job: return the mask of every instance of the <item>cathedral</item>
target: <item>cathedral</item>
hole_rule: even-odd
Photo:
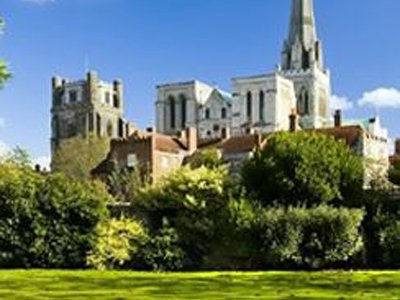
[[[289,115],[295,112],[298,116],[298,122],[297,126],[301,129],[317,129],[332,126],[330,114],[330,105],[331,85],[329,71],[324,64],[323,48],[317,34],[312,0],[293,0],[292,7],[289,34],[283,45],[281,63],[277,69],[272,73],[232,79],[233,91],[229,93],[208,85],[199,81],[171,83],[158,86],[156,109],[157,131],[167,134],[174,134],[188,127],[196,127],[200,138],[214,138],[223,136],[225,131],[229,130],[234,135],[246,134],[252,131],[263,133],[270,133],[289,129]]]

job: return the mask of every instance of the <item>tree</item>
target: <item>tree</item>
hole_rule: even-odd
[[[62,143],[55,152],[52,161],[52,170],[56,172],[61,172],[70,177],[75,179],[86,180],[91,178],[91,172],[101,161],[105,159],[109,150],[110,141],[106,138],[100,138],[92,135],[87,137],[75,137],[67,140]]]
[[[393,163],[391,168],[389,172],[389,178],[392,183],[400,186],[400,161],[398,161]]]
[[[97,236],[95,228],[108,215],[106,204],[112,200],[100,183],[92,182],[86,182],[82,183],[71,179],[61,174],[43,175],[33,171],[31,167],[18,165],[11,163],[0,164],[0,268],[27,268],[31,267],[52,268],[82,268],[86,266],[86,254],[92,248]]]
[[[215,149],[208,149],[201,151],[197,151],[189,160],[189,165],[194,169],[202,167],[211,168],[217,168],[222,166],[223,164],[220,153]]]
[[[146,219],[149,221],[152,232],[159,232],[166,220],[175,231],[180,239],[180,244],[185,254],[185,267],[188,269],[196,268],[202,265],[205,255],[209,252],[215,241],[220,239],[220,230],[219,226],[223,219],[223,215],[228,206],[230,197],[227,191],[230,191],[230,181],[227,168],[223,167],[212,169],[201,167],[197,169],[192,169],[188,166],[174,172],[155,185],[142,190],[134,205],[139,212],[146,215]]]
[[[10,73],[6,63],[2,60],[0,58],[0,88],[4,87],[4,85],[9,78],[11,77],[11,73]],[[2,33],[4,26],[4,20],[0,18],[0,33]]]
[[[265,205],[272,205],[276,203],[283,205],[303,205],[312,206],[317,204],[334,202],[338,204],[359,197],[362,192],[364,174],[362,160],[353,153],[349,147],[331,137],[315,133],[305,132],[297,132],[295,133],[278,133],[271,137],[265,147],[259,151],[248,161],[244,165],[242,172],[243,183],[250,195],[260,201]]]

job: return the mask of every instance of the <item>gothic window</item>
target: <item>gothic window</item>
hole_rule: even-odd
[[[175,129],[176,125],[176,117],[175,102],[175,98],[172,96],[170,96],[168,102],[169,100],[170,112],[170,125],[171,129]]]
[[[224,106],[221,110],[221,117],[222,119],[226,119],[227,117],[227,110]]]
[[[304,114],[308,115],[309,113],[309,96],[307,91],[304,91],[303,97],[304,105]]]
[[[210,117],[211,113],[209,108],[206,108],[205,113],[205,119],[210,119]]]
[[[125,125],[123,120],[121,119],[119,119],[118,126],[118,136],[121,138],[125,137],[124,136],[124,130],[125,132],[124,128],[125,126],[123,125]]]
[[[113,106],[116,108],[120,108],[120,101],[119,96],[116,92],[113,96]]]
[[[96,122],[97,134],[100,138],[102,135],[102,123],[101,116],[98,114],[96,114]]]
[[[77,92],[73,90],[71,91],[69,91],[69,102],[72,103],[76,103],[77,101]]]
[[[187,101],[185,96],[184,95],[180,95],[181,109],[181,127],[184,128],[186,127],[187,115]]]
[[[259,98],[259,119],[260,121],[264,121],[265,120],[264,116],[265,104],[265,93],[262,91],[260,91]]]
[[[298,97],[298,102],[297,106],[298,114],[302,116],[303,115],[308,115],[310,111],[309,104],[310,104],[309,101],[310,101],[308,92],[307,92],[306,88],[303,88],[299,94]]]
[[[309,57],[310,55],[308,51],[304,50],[303,51],[302,64],[303,70],[306,70],[310,68],[310,57]]]
[[[107,135],[108,137],[112,137],[113,135],[113,126],[111,121],[108,121],[107,126]]]
[[[250,122],[252,118],[252,94],[250,91],[247,93],[246,100],[246,112],[247,118]]]

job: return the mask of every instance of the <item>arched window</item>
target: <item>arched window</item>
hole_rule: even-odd
[[[221,117],[222,119],[226,119],[227,117],[227,110],[224,106],[221,110]]]
[[[305,89],[307,88],[302,88],[298,96],[298,102],[297,106],[298,114],[302,116],[302,115],[306,115],[309,114],[309,95],[307,90]]]
[[[209,108],[206,108],[205,111],[205,119],[210,119],[210,117],[211,113]]]
[[[170,125],[171,129],[175,129],[176,125],[176,117],[175,102],[175,98],[172,96],[169,97],[170,116]]]
[[[252,118],[252,93],[250,91],[247,93],[246,100],[246,109],[247,107],[246,112],[247,118],[250,122]]]
[[[265,107],[265,93],[262,91],[260,91],[259,98],[259,119],[260,121],[264,121],[265,120],[264,116],[265,112],[264,113]]]
[[[304,106],[304,114],[307,115],[309,114],[309,96],[307,91],[305,89],[304,92],[303,96]]]
[[[115,93],[114,92],[113,99],[113,104],[114,108],[120,108],[120,102],[119,95]]]
[[[111,138],[112,136],[113,138],[113,126],[111,121],[108,121],[107,126],[107,136]]]
[[[184,128],[186,127],[187,115],[187,101],[185,96],[184,95],[180,95],[181,109],[181,127]]]
[[[102,135],[102,123],[101,116],[98,114],[96,114],[96,122],[97,134],[100,138]]]

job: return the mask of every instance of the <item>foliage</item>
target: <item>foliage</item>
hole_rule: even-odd
[[[107,178],[107,183],[110,192],[118,201],[123,202],[131,202],[138,197],[139,190],[148,184],[149,184],[149,179],[144,176],[139,169],[130,170],[129,168],[120,168],[116,167]]]
[[[382,262],[383,266],[391,268],[400,268],[400,260],[399,256],[400,246],[400,221],[395,221],[384,228],[382,228],[379,234],[379,238],[380,248],[382,252]]]
[[[7,80],[11,78],[11,74],[7,66],[6,62],[0,59],[0,88],[3,88]],[[2,33],[4,26],[4,20],[0,18],[0,33]]]
[[[147,243],[149,238],[142,224],[133,219],[120,218],[122,219],[113,219],[107,220],[98,225],[97,230],[98,239],[95,246],[88,256],[88,265],[96,269],[101,270],[122,269],[130,267],[134,258],[138,256],[142,249]]]
[[[209,168],[211,169],[221,167],[223,164],[220,153],[215,149],[208,149],[201,151],[197,151],[190,159],[189,163],[190,167],[194,169],[202,167]]]
[[[277,203],[281,205],[304,205],[311,206],[323,203],[335,203],[339,204],[359,196],[362,190],[363,182],[363,172],[362,161],[352,153],[347,146],[331,137],[315,133],[303,132],[289,133],[285,132],[276,134],[270,138],[266,146],[255,154],[253,158],[245,163],[242,172],[243,183],[250,195],[261,201],[266,205]]]
[[[103,160],[104,160],[109,150],[109,139],[105,138],[102,138],[93,135],[86,137],[74,137],[61,143],[55,153],[52,160],[52,170],[56,172],[61,172],[71,178],[82,180],[86,180],[91,178],[91,171]]]
[[[154,237],[152,237],[144,249],[143,254],[142,252],[144,262],[146,267],[154,271],[175,271],[183,269],[184,252],[180,246],[180,240],[176,229],[170,227],[167,221],[164,221],[163,227],[158,231]]]
[[[144,189],[134,204],[139,210],[144,212],[149,220],[151,228],[157,232],[162,226],[163,220],[166,219],[170,222],[171,227],[176,230],[181,240],[183,249],[187,255],[186,260],[186,268],[192,268],[197,267],[202,264],[204,256],[209,250],[213,243],[218,237],[218,225],[225,210],[229,202],[229,196],[226,190],[229,190],[228,170],[224,167],[212,169],[201,167],[197,169],[193,169],[185,167],[180,170],[174,172],[157,184]]]
[[[389,178],[392,183],[400,186],[400,162],[396,162],[398,163],[394,163],[390,169],[389,174]]]
[[[19,268],[35,267],[58,268],[81,268],[85,266],[86,252],[90,250],[96,237],[95,230],[97,224],[107,215],[106,202],[111,201],[103,186],[95,183],[84,184],[71,180],[60,174],[56,175],[43,176],[34,172],[31,168],[8,163],[0,165],[0,267]]]
[[[262,238],[263,242],[263,250],[266,265],[272,267],[288,268],[298,267],[303,268],[318,269],[326,267],[331,267],[341,262],[346,262],[361,250],[362,244],[360,232],[363,216],[363,212],[359,210],[354,210],[333,208],[325,206],[321,206],[313,209],[292,208],[286,209],[269,209],[265,210],[260,222],[260,230],[263,234]]]

